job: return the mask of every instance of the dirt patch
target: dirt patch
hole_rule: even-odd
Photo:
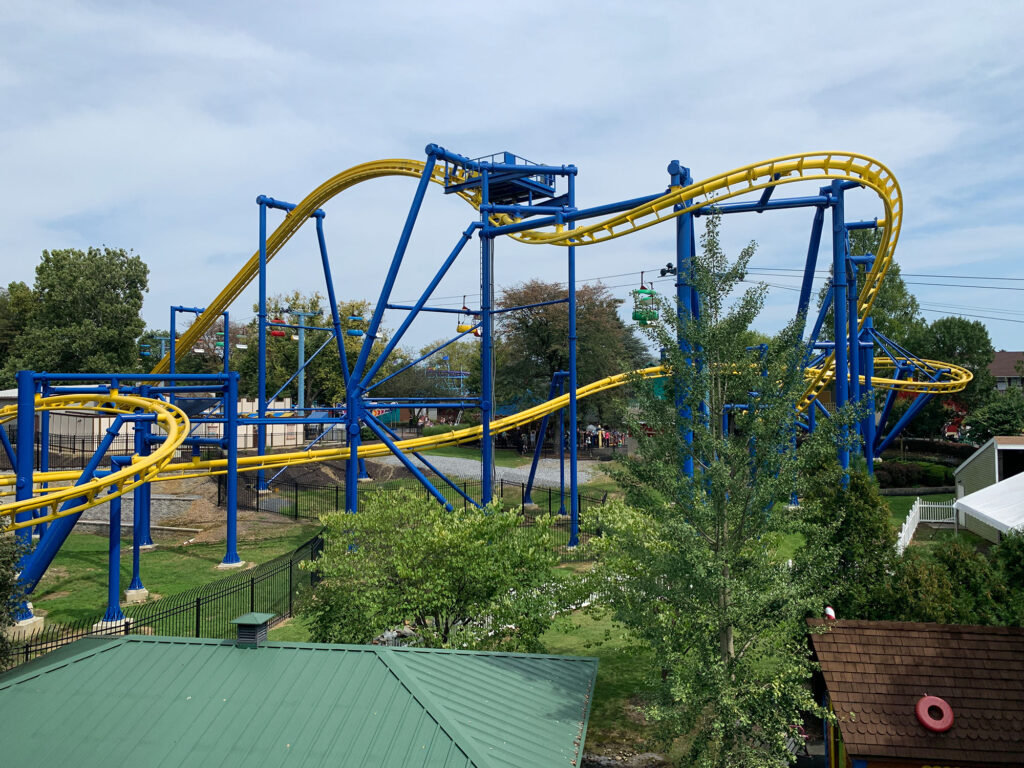
[[[36,601],[41,602],[51,600],[58,599],[70,596],[72,592],[66,591],[57,591],[46,595],[36,598]]]
[[[315,485],[345,485],[345,461],[329,461],[289,466],[275,479],[275,484],[288,484],[295,483]],[[368,474],[376,483],[399,479],[411,478],[412,474],[402,466],[396,466],[367,459],[366,464]],[[238,477],[241,485],[251,484],[254,479],[253,473],[247,473]]]

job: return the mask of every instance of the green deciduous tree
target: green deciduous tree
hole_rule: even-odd
[[[4,369],[4,378],[11,383],[15,371],[22,368],[55,372],[95,372],[136,370],[138,362],[137,340],[145,327],[140,315],[143,299],[148,283],[148,268],[138,256],[127,250],[105,248],[73,249],[44,251],[36,270],[31,309],[22,330],[12,342]]]
[[[17,578],[17,568],[21,551],[18,541],[14,535],[0,533],[0,671],[6,668],[12,663],[12,644],[7,631],[14,623],[15,612],[21,596],[20,585]]]
[[[964,426],[970,440],[980,444],[995,436],[1014,436],[1024,433],[1024,393],[1019,389],[1013,387],[993,397],[991,402],[970,414],[964,421]]]
[[[499,401],[508,402],[522,397],[528,392],[537,400],[546,399],[552,374],[560,370],[568,370],[569,361],[567,304],[561,303],[505,313],[499,316],[496,351],[496,393]],[[596,284],[577,286],[577,374],[580,385],[648,364],[651,358],[640,341],[618,315],[618,308],[622,301],[614,297],[604,285]],[[534,280],[503,290],[498,303],[500,307],[522,306],[566,298],[566,289],[563,285]],[[587,399],[585,409],[594,419],[605,423],[620,420],[625,399],[622,392],[613,392]]]
[[[818,476],[839,483],[833,438],[825,429],[808,438],[797,452],[795,403],[803,390],[802,349],[795,324],[769,340],[766,348],[747,351],[743,339],[763,304],[764,288],[750,289],[728,308],[725,301],[742,279],[754,246],[748,247],[737,262],[729,265],[718,243],[716,222],[706,229],[694,279],[702,298],[702,315],[675,327],[675,307],[662,306],[661,321],[646,327],[653,343],[665,349],[672,375],[663,397],[653,385],[635,383],[640,418],[655,427],[653,433],[638,432],[638,455],[623,460],[615,475],[626,494],[626,503],[611,504],[600,512],[605,536],[594,545],[600,557],[594,571],[595,585],[615,617],[651,648],[664,676],[660,702],[649,714],[689,745],[686,764],[704,766],[776,766],[786,759],[785,736],[805,711],[816,709],[807,685],[810,674],[803,618],[820,614],[820,575],[812,568],[791,569],[776,553],[782,537],[798,528],[804,512],[788,504],[801,476],[800,464],[812,455]],[[731,409],[729,429],[723,429],[722,415],[737,391],[744,394],[743,408]],[[682,468],[692,456],[695,471],[689,477]],[[687,351],[677,349],[677,331]]]
[[[828,598],[840,618],[879,619],[884,606],[884,594],[889,576],[896,567],[895,536],[889,518],[889,507],[879,493],[877,484],[863,472],[851,472],[847,484],[836,483],[827,471],[819,475],[813,471],[809,474],[806,492],[800,502],[809,510],[802,529],[807,543],[797,554],[797,567],[821,568],[826,565],[831,575],[827,589]]]
[[[964,391],[952,397],[970,411],[986,404],[993,396],[995,389],[995,380],[988,368],[994,359],[994,349],[986,327],[981,321],[952,316],[947,316],[935,320],[911,340],[912,350],[922,358],[957,364],[970,370],[974,378]]]
[[[522,526],[519,511],[497,507],[448,511],[422,493],[405,492],[370,495],[355,516],[337,512],[325,516],[325,550],[310,568],[322,577],[304,611],[315,641],[365,643],[387,630],[412,622],[421,645],[435,647],[540,651],[539,636],[550,624],[555,609],[547,586],[555,559],[549,533],[550,518],[539,518],[534,526]]]
[[[32,289],[23,282],[12,282],[5,288],[0,288],[0,371],[4,368],[14,342],[26,328],[33,309]]]

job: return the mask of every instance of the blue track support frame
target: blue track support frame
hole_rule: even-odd
[[[693,213],[680,215],[676,219],[676,286],[677,343],[680,351],[687,355],[686,361],[687,365],[694,365],[693,351],[684,337],[684,327],[695,315],[695,301],[700,301],[693,286],[694,228]],[[677,411],[680,419],[685,448],[681,457],[681,472],[685,477],[692,478],[694,473],[692,410],[686,402],[689,393],[680,392],[676,394]],[[685,187],[693,182],[689,170],[674,159],[667,168],[671,178],[670,183],[672,187]],[[676,206],[676,210],[681,210],[684,206]],[[687,200],[685,206],[692,202]]]
[[[495,476],[494,465],[494,443],[490,428],[494,403],[493,316],[491,311],[493,304],[494,283],[493,276],[494,250],[494,239],[482,231],[480,237],[481,321],[481,396],[480,405],[482,433],[481,438],[481,500],[484,507],[493,501],[493,489]]]
[[[132,566],[132,577],[128,587],[129,590],[140,590],[145,588],[141,578],[141,559],[140,555],[142,543],[142,519],[141,512],[144,498],[149,490],[149,483],[142,483],[134,489],[133,494]],[[149,454],[149,444],[145,433],[139,428],[143,425],[136,422],[134,430],[134,451],[136,455],[143,456]],[[139,475],[135,475],[137,479],[141,479]]]
[[[532,489],[546,436],[550,414],[545,414],[541,419],[528,478],[522,499],[524,505],[533,504],[532,495]],[[556,371],[552,376],[549,391],[548,400],[553,399],[561,390],[561,385],[568,372],[564,371]],[[558,438],[559,447],[564,446],[564,428],[562,424],[562,414],[565,409],[559,409],[560,420]],[[564,475],[561,484],[564,491]],[[564,459],[563,461],[563,476],[564,474]]]
[[[568,295],[569,347],[569,401],[570,501],[570,535],[568,547],[576,547],[579,542],[579,501],[578,478],[578,417],[577,394],[578,385],[577,368],[577,308],[576,285],[576,246],[568,246]],[[575,209],[575,186],[576,170],[574,166],[568,166],[571,172],[568,176],[568,202],[571,209]],[[575,221],[570,221],[568,225],[570,230],[575,230]],[[564,479],[561,484],[564,490]],[[564,438],[560,434],[559,441]]]
[[[877,447],[876,452],[880,454],[887,449],[903,429],[931,399],[933,395],[930,393],[918,393],[908,409],[884,438],[882,438]]]
[[[44,473],[50,470],[49,462],[50,444],[50,411],[46,410],[40,414],[40,447],[39,470]],[[45,534],[47,527],[47,523],[41,523],[33,529],[35,531],[34,535],[41,538]],[[44,512],[41,510],[35,510],[35,516],[43,516]],[[48,483],[42,483],[40,489],[48,489]]]
[[[424,290],[419,299],[410,310],[408,315],[394,334],[385,348],[362,380],[361,385],[365,388],[384,364],[395,349],[418,314],[422,309],[472,237],[473,233],[479,224],[475,222],[465,230],[445,261]]]
[[[81,516],[81,512],[58,518],[50,526],[46,536],[42,538],[37,546],[23,561],[19,581],[26,595],[31,593]],[[117,415],[98,447],[75,484],[77,487],[92,479],[102,460],[111,447],[114,438],[119,432],[126,420],[125,416]],[[85,497],[76,497],[64,503],[61,509],[68,510],[85,501]],[[30,408],[28,414],[34,415]],[[142,416],[133,418],[147,418]]]
[[[812,224],[804,272],[798,304],[797,311],[802,336],[806,326],[806,319],[808,314],[818,256],[820,251],[820,244],[824,221],[824,207],[818,207],[815,212]],[[818,333],[814,333],[815,339]]]
[[[110,499],[109,503],[108,548],[108,590],[106,610],[101,622],[119,622],[125,620],[125,616],[120,606],[120,560],[122,517],[122,498],[118,496]],[[110,472],[99,471],[95,473],[96,478],[109,474],[131,464],[131,456],[127,457],[112,457]]]
[[[237,550],[237,442],[238,420],[238,391],[240,374],[236,372],[229,372],[225,402],[224,447],[227,453],[226,494],[226,550],[222,564],[226,566],[236,565],[242,562]]]
[[[849,254],[849,243],[848,232],[844,225],[844,250],[846,254],[846,259],[848,278],[847,294],[848,304],[848,332],[847,336],[848,350],[847,356],[849,367],[849,394],[850,400],[860,406],[861,402],[860,371],[861,353],[859,347],[859,330],[857,272],[857,265],[851,261]],[[858,421],[854,424],[855,432],[863,438],[862,422]]]
[[[257,199],[259,210],[259,260],[258,283],[258,372],[257,395],[257,416],[260,421],[257,425],[257,455],[264,456],[266,449],[266,426],[263,420],[266,416],[266,367],[267,345],[266,341],[267,311],[266,303],[267,299],[267,208],[270,201],[261,194]],[[264,469],[257,472],[257,492],[268,490]]]
[[[876,405],[874,388],[872,382],[874,374],[873,319],[870,315],[865,319],[859,352],[862,357],[865,384],[863,398],[867,408],[862,424],[862,432],[865,458],[869,475],[874,475]],[[867,344],[863,343],[866,338]]]
[[[15,500],[19,501],[31,499],[33,495],[34,445],[35,432],[34,403],[36,388],[33,371],[23,370],[16,373],[18,405],[16,428],[16,479]],[[25,570],[36,552],[29,552],[31,545],[31,532],[29,528],[21,528],[14,534],[23,553],[19,565],[19,580],[23,580]],[[31,619],[33,614],[24,600],[17,606],[14,619],[20,621]],[[25,522],[33,517],[31,512],[18,512],[15,517],[16,522]],[[25,589],[24,594],[29,594],[32,589]]]
[[[830,193],[832,205],[833,263],[833,337],[836,341],[834,354],[835,374],[833,379],[835,390],[835,404],[838,411],[848,404],[849,367],[847,356],[847,297],[846,232],[844,218],[844,194],[842,182],[835,181],[831,184]],[[840,439],[841,444],[838,450],[839,463],[845,471],[849,468],[848,428],[843,426]],[[844,487],[849,478],[844,474]]]

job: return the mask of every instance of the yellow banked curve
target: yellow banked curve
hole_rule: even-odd
[[[858,322],[863,324],[891,263],[902,221],[902,199],[897,181],[884,165],[866,156],[837,151],[786,156],[742,167],[687,186],[670,188],[664,195],[631,210],[576,229],[526,230],[509,236],[524,243],[584,246],[627,235],[705,206],[775,186],[803,181],[854,181],[876,192],[884,205],[883,236],[874,264],[858,296]],[[17,525],[8,525],[9,530],[72,514],[133,489],[137,484],[189,475],[212,475],[226,472],[226,459],[172,463],[170,458],[186,436],[188,421],[184,414],[159,400],[105,397],[104,402],[113,403],[130,400],[148,412],[177,411],[178,430],[169,430],[166,441],[150,457],[136,457],[132,467],[78,487],[60,486],[34,498],[0,505],[0,515],[13,519],[17,512],[51,506],[48,516]],[[421,160],[381,160],[356,166],[328,179],[295,207],[267,239],[267,257],[269,261],[323,204],[346,189],[363,182],[389,176],[420,177],[426,165]],[[190,347],[258,275],[259,256],[257,251],[177,342]],[[911,392],[948,393],[959,391],[971,380],[971,373],[962,367],[933,361],[925,362],[948,371],[942,381],[907,381],[874,376],[872,383],[877,387]],[[344,459],[349,456],[348,448],[313,450],[238,458],[239,471],[276,468],[292,464]],[[472,427],[451,433],[397,442],[398,447],[407,451],[419,451],[475,440],[482,434],[482,427]],[[514,429],[566,406],[568,394],[491,423],[492,433]],[[803,411],[834,377],[834,361],[831,356],[820,366],[807,369],[808,386],[797,407]],[[577,389],[580,398],[625,384],[632,376],[659,377],[666,372],[659,366],[609,377]],[[35,473],[35,483],[71,483],[78,477],[78,472]],[[386,445],[362,446],[357,455],[367,458],[389,454]],[[85,494],[88,502],[63,512],[56,508],[65,501]],[[480,197],[476,191],[460,191],[459,196],[478,209]],[[434,183],[445,184],[444,168],[435,167],[430,178]],[[168,371],[169,356],[165,356],[153,369],[154,374]],[[0,409],[0,423],[14,417],[14,406]],[[57,398],[37,399],[37,408],[53,408]],[[515,220],[504,214],[491,217],[494,224],[511,223]],[[893,365],[889,358],[878,357],[875,364],[882,370]],[[0,478],[0,488],[15,484],[12,476]],[[132,480],[142,466],[144,480]],[[115,489],[99,498],[103,488]]]

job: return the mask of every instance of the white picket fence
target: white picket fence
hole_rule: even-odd
[[[920,497],[917,497],[904,523],[899,532],[896,547],[897,553],[902,554],[909,545],[920,522],[953,524],[955,528],[958,524],[954,500],[943,502],[922,501]]]

